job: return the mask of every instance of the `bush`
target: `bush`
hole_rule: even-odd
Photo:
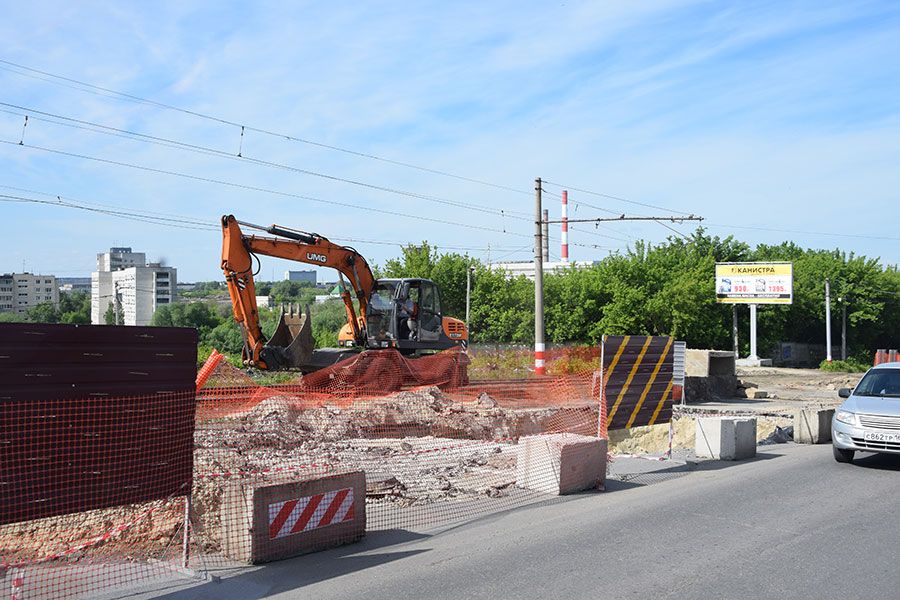
[[[857,373],[866,371],[872,366],[851,358],[847,360],[835,360],[830,363],[824,360],[820,364],[818,369],[829,372],[853,372]]]

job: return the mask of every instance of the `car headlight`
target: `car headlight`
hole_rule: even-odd
[[[858,420],[856,414],[852,412],[843,410],[839,410],[835,412],[835,417],[836,420],[846,424],[855,426],[858,425]]]

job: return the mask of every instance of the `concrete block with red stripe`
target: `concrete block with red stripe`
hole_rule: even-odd
[[[254,564],[272,561],[326,549],[357,541],[365,535],[365,473],[358,471],[313,479],[285,481],[281,483],[237,481],[225,490],[221,508],[223,552],[234,560]]]
[[[607,439],[569,433],[540,435],[520,437],[518,445],[516,486],[523,488],[558,495],[572,493],[597,488],[603,484],[606,475]]]

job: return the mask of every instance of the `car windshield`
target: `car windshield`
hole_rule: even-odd
[[[856,387],[854,391],[854,395],[861,396],[875,396],[900,397],[900,368],[893,369],[877,369],[869,371]]]

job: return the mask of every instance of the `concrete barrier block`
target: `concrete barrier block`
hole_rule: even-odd
[[[687,349],[685,357],[685,401],[690,402],[701,402],[719,398],[734,398],[737,386],[737,378],[735,374],[735,360],[733,352],[727,351]]]
[[[606,479],[607,440],[599,438],[569,433],[520,437],[518,447],[517,474],[517,486],[554,495],[560,495],[598,488]]]
[[[358,471],[311,479],[283,481],[278,483],[266,482],[235,481],[224,489],[221,508],[221,519],[223,552],[234,560],[251,564],[263,563],[326,549],[356,541],[364,536],[366,523],[365,504],[365,473]]]
[[[831,425],[835,410],[831,408],[804,408],[794,413],[793,419],[794,427],[794,439],[795,443],[812,444],[826,443],[831,441]]]
[[[696,420],[695,447],[695,452],[698,457],[725,460],[740,460],[754,457],[756,453],[756,418],[705,417],[701,417]]]

